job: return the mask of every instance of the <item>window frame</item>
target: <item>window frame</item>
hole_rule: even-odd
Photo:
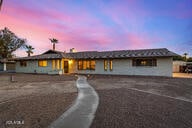
[[[104,61],[104,66],[103,64],[104,68],[104,71],[107,71],[108,69],[108,60],[104,60],[103,63]]]
[[[27,61],[20,61],[20,67],[27,67]]]
[[[46,60],[38,60],[38,67],[47,67],[48,65],[48,61]],[[44,62],[46,62],[46,65],[44,65]]]
[[[83,61],[82,60],[78,60],[77,64],[78,68],[78,70],[83,70]]]
[[[94,60],[78,60],[77,62],[77,66],[78,70],[95,70],[96,65],[96,61]]]
[[[109,65],[110,71],[113,71],[113,60],[109,60]]]
[[[96,66],[96,61],[94,60],[90,60],[90,70],[95,70]],[[94,64],[92,64],[93,61]]]
[[[132,59],[132,66],[137,67],[156,67],[157,65],[157,59],[155,58],[140,58],[136,59]]]

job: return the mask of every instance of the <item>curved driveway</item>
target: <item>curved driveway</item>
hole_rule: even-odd
[[[87,82],[87,81],[86,77],[82,76],[78,76],[77,84],[78,92],[78,96],[74,104],[62,115],[48,127],[51,128],[89,128],[92,122],[95,113],[99,103],[99,99],[98,95],[95,91]]]

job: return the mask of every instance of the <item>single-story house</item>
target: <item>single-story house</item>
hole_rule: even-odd
[[[172,76],[172,71],[173,59],[172,61],[173,56],[178,56],[174,53],[165,48],[159,49],[153,49],[133,50],[129,50],[107,51],[93,51],[75,52],[71,52],[67,53],[53,50],[49,50],[42,54],[34,56],[19,58],[15,58],[16,64],[16,72],[29,73],[34,73],[57,74],[66,74],[70,73],[85,74],[99,74],[122,75],[139,75],[162,76]]]

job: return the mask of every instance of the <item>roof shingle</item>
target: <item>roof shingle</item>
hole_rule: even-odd
[[[178,56],[177,54],[172,52],[165,48],[160,48],[162,49],[150,49],[132,50],[127,50],[109,51],[99,51],[101,52],[95,51],[87,51],[83,52],[67,53],[56,51],[54,51],[50,50],[40,55],[33,56],[29,57],[18,58],[15,60],[31,60],[48,59],[58,59],[62,58],[71,59],[97,59],[114,58],[126,58],[151,57],[169,57]]]

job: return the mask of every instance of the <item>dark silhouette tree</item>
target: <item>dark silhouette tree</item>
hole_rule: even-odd
[[[192,62],[192,57],[189,57],[187,60],[187,62]]]
[[[33,55],[33,52],[34,48],[30,45],[26,45],[25,47],[27,51],[25,52],[28,54],[28,58],[32,53]]]
[[[55,50],[55,44],[58,43],[58,40],[54,38],[51,38],[49,39],[53,45],[53,50]]]
[[[3,0],[0,0],[0,11],[3,3]]]
[[[187,61],[187,57],[188,53],[184,53],[184,55],[183,53],[185,61]]]
[[[0,57],[3,58],[8,58],[12,57],[12,53],[18,49],[23,47],[24,48],[26,41],[25,39],[22,39],[18,37],[12,32],[7,28],[5,27],[4,29],[0,30]]]

